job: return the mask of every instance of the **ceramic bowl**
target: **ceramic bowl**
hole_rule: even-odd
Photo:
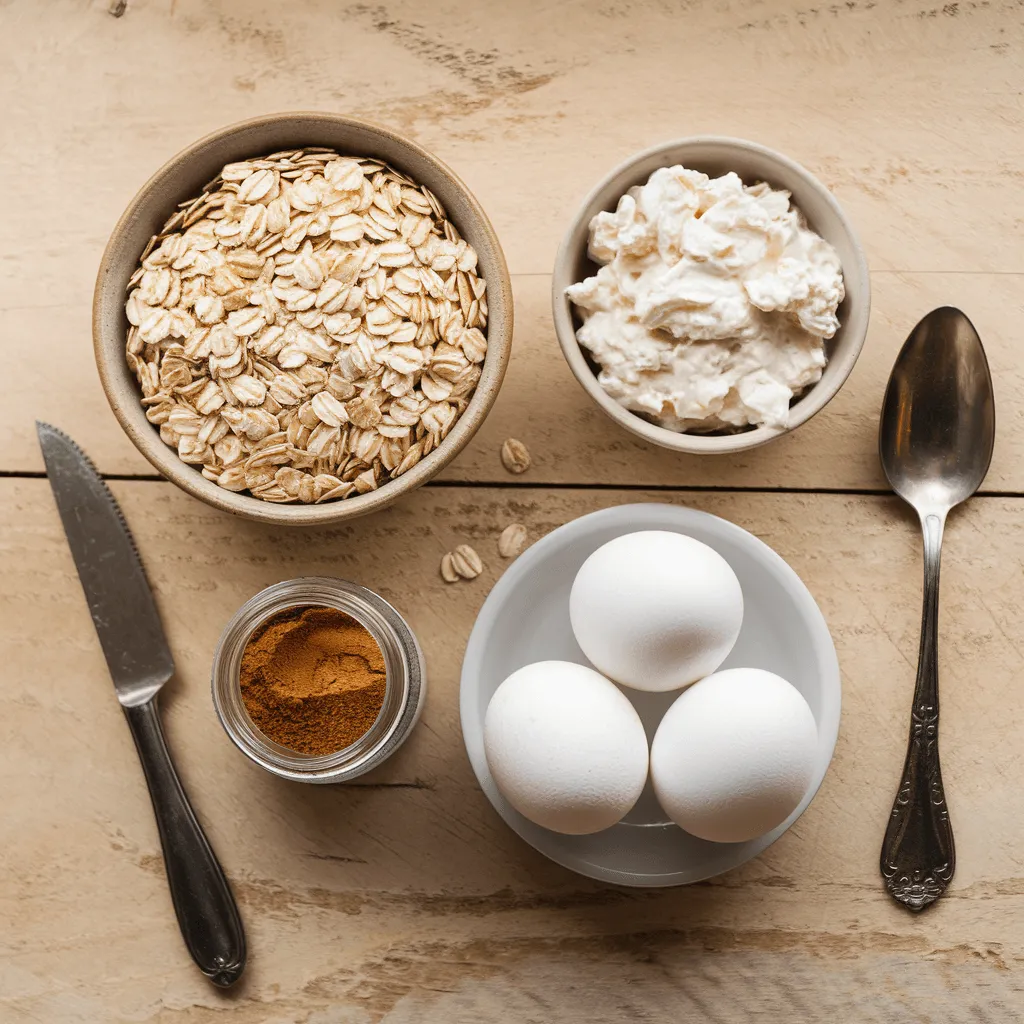
[[[409,140],[385,128],[334,114],[301,112],[266,116],[225,127],[197,141],[167,162],[138,192],[116,225],[102,258],[94,295],[93,336],[99,374],[110,405],[128,437],[160,473],[187,492],[215,507],[253,519],[281,524],[311,525],[337,522],[383,508],[435,475],[465,447],[489,412],[500,387],[510,355],[513,312],[509,274],[497,236],[482,208],[461,180],[440,161]],[[408,472],[371,493],[319,505],[283,505],[263,501],[245,493],[232,493],[205,479],[196,467],[183,463],[144,416],[138,385],[125,360],[125,342],[128,326],[124,310],[127,284],[150,237],[159,231],[180,202],[199,194],[227,163],[302,145],[329,147],[342,153],[380,158],[434,191],[450,218],[478,253],[480,273],[488,284],[488,348],[479,383],[466,410],[443,442]]]
[[[553,313],[557,337],[568,364],[585,390],[606,414],[635,435],[660,446],[682,452],[700,454],[736,452],[756,447],[800,426],[818,412],[837,394],[852,370],[866,337],[870,306],[870,284],[866,260],[853,227],[828,189],[801,165],[763,146],[742,140],[718,137],[695,137],[661,144],[638,154],[609,173],[590,193],[572,222],[557,254],[552,283]],[[839,309],[840,329],[826,344],[829,360],[821,380],[792,403],[788,427],[758,427],[734,433],[698,434],[676,432],[654,424],[618,404],[598,383],[595,366],[578,344],[575,333],[582,321],[564,292],[567,287],[594,274],[598,268],[587,255],[589,223],[598,212],[615,210],[620,197],[631,187],[645,183],[655,169],[678,164],[716,177],[733,170],[748,184],[765,181],[774,188],[789,190],[794,204],[803,212],[810,227],[836,248],[843,267],[846,297]]]
[[[605,882],[638,887],[668,886],[696,882],[736,867],[764,851],[804,813],[825,776],[837,741],[841,701],[840,673],[834,646],[821,611],[799,577],[776,552],[742,528],[707,513],[666,504],[633,504],[596,511],[556,529],[524,552],[495,585],[479,613],[465,653],[460,692],[462,730],[469,758],[484,793],[507,824],[539,852],[571,870]],[[769,670],[790,681],[806,699],[817,723],[818,741],[814,779],[797,808],[784,823],[762,837],[738,844],[709,843],[685,832],[670,821],[658,803],[649,781],[637,804],[620,823],[593,835],[573,836],[552,832],[523,818],[501,795],[490,773],[483,748],[483,722],[488,703],[503,679],[526,664],[550,659],[589,664],[573,637],[569,614],[569,594],[578,569],[594,550],[618,536],[640,530],[667,530],[691,536],[717,550],[735,570],[744,594],[744,621],[737,643],[722,667],[751,667]],[[647,693],[621,687],[642,718],[650,741],[664,713],[680,693]]]

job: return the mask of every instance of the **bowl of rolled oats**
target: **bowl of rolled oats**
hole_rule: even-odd
[[[436,474],[468,443],[494,403],[512,348],[512,302],[508,271],[494,230],[474,197],[450,169],[413,143],[384,128],[333,114],[294,113],[257,118],[214,132],[177,155],[141,188],[115,228],[101,262],[94,300],[93,333],[99,373],[112,409],[134,445],[166,478],[215,507],[261,521],[300,524],[335,522],[382,508]]]

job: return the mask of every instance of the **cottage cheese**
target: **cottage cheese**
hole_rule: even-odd
[[[677,165],[655,171],[645,185],[630,189],[613,213],[601,212],[590,223],[589,255],[602,266],[597,274],[566,289],[584,319],[576,338],[601,367],[598,381],[623,406],[673,431],[702,431],[760,425],[786,427],[791,399],[819,380],[827,360],[824,342],[838,330],[837,308],[845,295],[841,267],[835,248],[808,228],[786,191],[772,190],[765,182],[748,187],[732,172],[715,179]]]

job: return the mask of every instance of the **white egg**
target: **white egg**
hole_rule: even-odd
[[[620,683],[646,691],[666,691],[683,687],[715,671],[727,657],[739,635],[743,614],[743,595],[737,576],[724,558],[708,546],[688,536],[665,531],[644,531],[621,536],[603,545],[586,560],[576,576],[570,596],[570,621],[578,644],[596,669]]]
[[[488,706],[484,724],[484,744],[488,765],[497,787],[513,807],[536,824],[565,834],[589,834],[612,826],[636,804],[648,774],[648,746],[643,724],[629,700],[612,682],[590,668],[562,661],[546,661],[527,666],[510,675],[497,689]]]
[[[681,694],[666,713],[656,733],[651,752],[651,779],[662,808],[682,829],[700,838],[718,842],[741,842],[773,830],[794,812],[813,781],[817,759],[817,729],[812,711],[799,691],[782,677],[760,669],[739,668],[723,671],[705,678]]]

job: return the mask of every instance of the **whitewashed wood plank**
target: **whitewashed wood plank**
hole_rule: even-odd
[[[0,645],[7,665],[0,701],[3,872],[0,876],[0,1018],[64,1024],[110,1020],[213,1023],[226,1007],[245,1023],[517,1019],[533,1021],[655,1019],[687,1013],[731,1024],[756,1016],[828,1023],[853,1013],[859,1021],[1010,1021],[1021,996],[1024,825],[1018,810],[1022,726],[1016,621],[1021,601],[1020,500],[978,499],[951,522],[947,537],[942,628],[944,770],[958,843],[958,873],[948,897],[922,917],[909,916],[883,894],[877,872],[878,847],[904,750],[919,611],[919,554],[914,524],[890,498],[835,495],[661,494],[427,487],[390,511],[336,530],[277,531],[214,513],[162,483],[115,483],[156,589],[180,671],[167,701],[168,733],[195,803],[238,890],[254,953],[248,982],[234,999],[211,991],[185,955],[172,917],[144,785],[101,658],[45,481],[0,481],[2,580],[0,584]],[[493,548],[499,528],[513,518],[527,523],[534,538],[593,508],[642,499],[679,501],[727,516],[771,543],[805,579],[830,622],[843,669],[844,713],[836,758],[818,797],[796,827],[762,857],[728,876],[694,888],[640,893],[592,884],[544,861],[509,833],[478,791],[461,746],[456,696],[460,657],[475,614],[501,566]],[[304,787],[275,780],[249,764],[220,731],[209,698],[209,664],[219,630],[240,603],[264,584],[308,572],[344,575],[378,589],[405,612],[425,646],[431,686],[422,723],[395,760],[359,787]],[[488,562],[485,575],[473,584],[445,586],[436,571],[440,554],[458,540],[472,540]]]
[[[235,119],[277,109],[317,107],[376,117],[408,132],[458,169],[491,213],[517,277],[517,356],[501,404],[477,444],[449,471],[453,479],[502,480],[494,443],[529,429],[537,436],[535,481],[855,488],[879,486],[872,439],[881,391],[896,345],[919,315],[942,302],[960,303],[978,322],[996,368],[1003,431],[989,487],[1024,491],[1015,425],[1021,417],[1017,325],[1024,250],[1016,211],[1024,149],[1016,71],[1024,29],[1010,2],[937,6],[930,0],[798,7],[784,0],[720,3],[601,2],[482,4],[394,2],[381,6],[302,0],[283,8],[266,0],[130,0],[121,18],[110,17],[106,2],[12,0],[1,8],[0,86],[8,101],[0,181],[5,199],[5,228],[0,237],[0,332],[6,357],[0,384],[0,471],[39,471],[41,465],[30,428],[34,417],[57,419],[84,442],[107,473],[136,473],[150,470],[121,435],[99,392],[89,346],[89,307],[94,274],[107,234],[130,195],[157,165],[196,136]],[[802,160],[830,184],[859,227],[874,271],[875,309],[869,345],[848,389],[818,421],[765,452],[730,461],[685,460],[641,446],[602,420],[573,386],[553,344],[544,278],[572,209],[597,177],[641,146],[694,131],[755,137]]]

